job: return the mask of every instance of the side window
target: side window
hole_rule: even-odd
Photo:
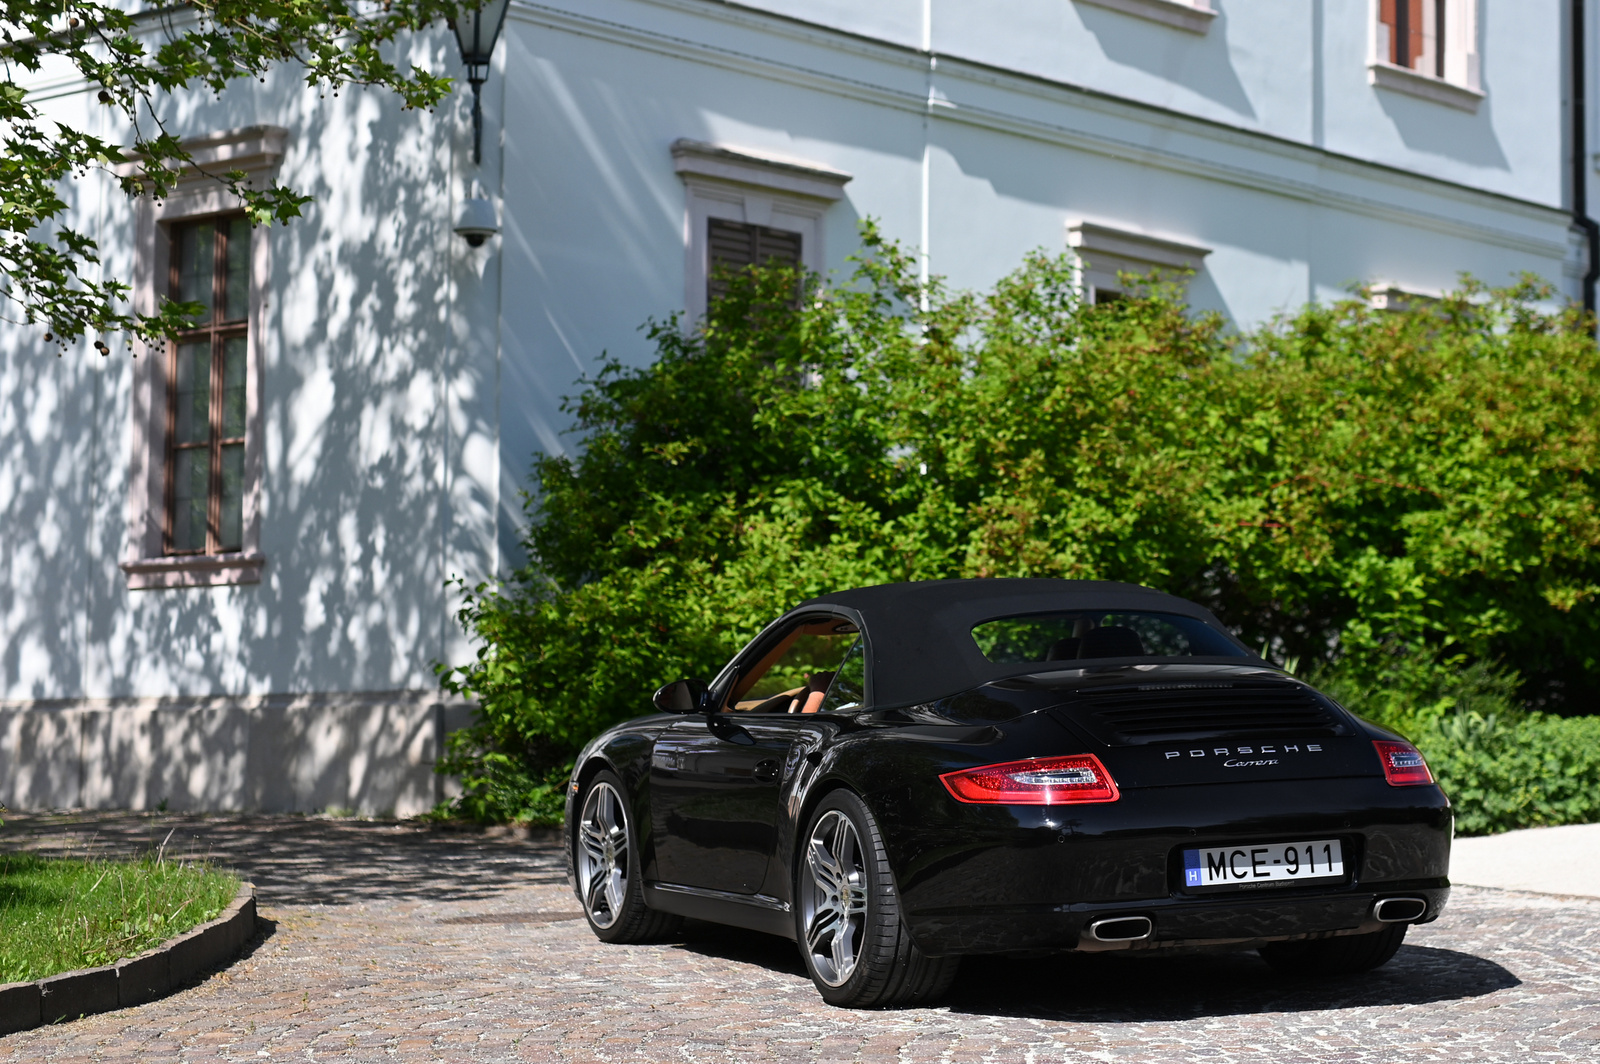
[[[831,712],[857,708],[865,702],[865,662],[864,643],[858,636],[838,668],[820,707],[820,712]]]
[[[757,713],[814,713],[819,711],[858,638],[858,631],[852,623],[835,618],[804,623],[787,633],[762,656],[742,673],[730,692],[728,706],[731,711]]]

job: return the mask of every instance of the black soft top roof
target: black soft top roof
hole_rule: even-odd
[[[872,662],[873,702],[882,707],[935,701],[1005,676],[1044,671],[1039,664],[1000,664],[986,659],[970,633],[973,627],[987,620],[1034,613],[1091,609],[1172,613],[1199,619],[1223,634],[1229,634],[1210,611],[1187,600],[1135,584],[1098,581],[992,578],[895,583],[841,591],[817,597],[797,606],[790,615],[823,608],[841,609],[857,616],[867,633]]]

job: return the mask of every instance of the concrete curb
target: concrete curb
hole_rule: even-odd
[[[203,972],[230,963],[256,934],[256,905],[254,884],[244,882],[235,898],[218,917],[143,954],[105,966],[58,974],[38,981],[0,985],[0,1035],[141,1004],[161,998],[188,984]]]

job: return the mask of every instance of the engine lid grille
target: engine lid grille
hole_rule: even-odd
[[[1068,706],[1074,720],[1091,730],[1106,745],[1142,745],[1160,741],[1268,735],[1275,737],[1340,736],[1352,733],[1341,712],[1310,690],[1297,684],[1269,682],[1175,683],[1120,686],[1082,694]]]

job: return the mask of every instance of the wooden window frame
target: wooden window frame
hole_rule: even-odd
[[[264,226],[252,230],[248,269],[248,307],[245,350],[245,416],[240,542],[238,550],[215,551],[214,523],[208,520],[207,551],[171,553],[170,463],[176,347],[173,343],[135,344],[132,364],[129,486],[125,553],[119,563],[130,591],[259,584],[267,560],[261,549],[264,467],[262,375],[270,340],[267,328],[269,280],[273,275],[271,230]],[[212,178],[197,170],[186,173],[161,201],[144,195],[134,201],[134,308],[149,314],[172,292],[173,242],[178,226],[239,214],[243,206]],[[198,166],[211,170],[239,170],[254,187],[265,187],[275,179],[289,139],[286,129],[270,126],[252,126],[204,135],[184,142]],[[137,162],[117,167],[125,177],[138,173]]]
[[[168,247],[168,296],[175,300],[179,297],[181,265],[179,243],[183,230],[208,223],[213,226],[210,320],[200,327],[183,332],[168,342],[166,384],[163,523],[163,555],[168,556],[221,555],[226,550],[239,551],[240,544],[225,548],[220,540],[224,446],[247,446],[249,427],[247,419],[242,436],[224,438],[222,422],[226,388],[224,342],[240,337],[250,340],[250,318],[248,304],[243,318],[221,321],[226,308],[227,261],[229,237],[227,224],[245,216],[239,211],[188,218],[165,227]],[[179,444],[176,439],[178,358],[179,347],[200,341],[208,343],[210,360],[207,441],[202,444]],[[209,451],[205,546],[194,549],[177,549],[173,542],[176,511],[176,474],[178,451],[203,449]]]
[[[1368,65],[1370,85],[1394,91],[1474,113],[1486,95],[1481,86],[1479,48],[1479,0],[1371,0],[1371,57]],[[1424,70],[1414,67],[1419,55],[1426,55],[1428,22],[1432,21],[1432,60]],[[1413,15],[1420,19],[1420,25],[1413,25]]]
[[[706,313],[710,270],[709,219],[715,218],[801,234],[801,266],[808,271],[822,274],[827,266],[824,251],[825,218],[831,205],[845,197],[844,187],[853,176],[819,163],[771,156],[741,149],[680,138],[671,145],[672,165],[685,185],[684,248],[684,297],[688,328],[697,328]]]

